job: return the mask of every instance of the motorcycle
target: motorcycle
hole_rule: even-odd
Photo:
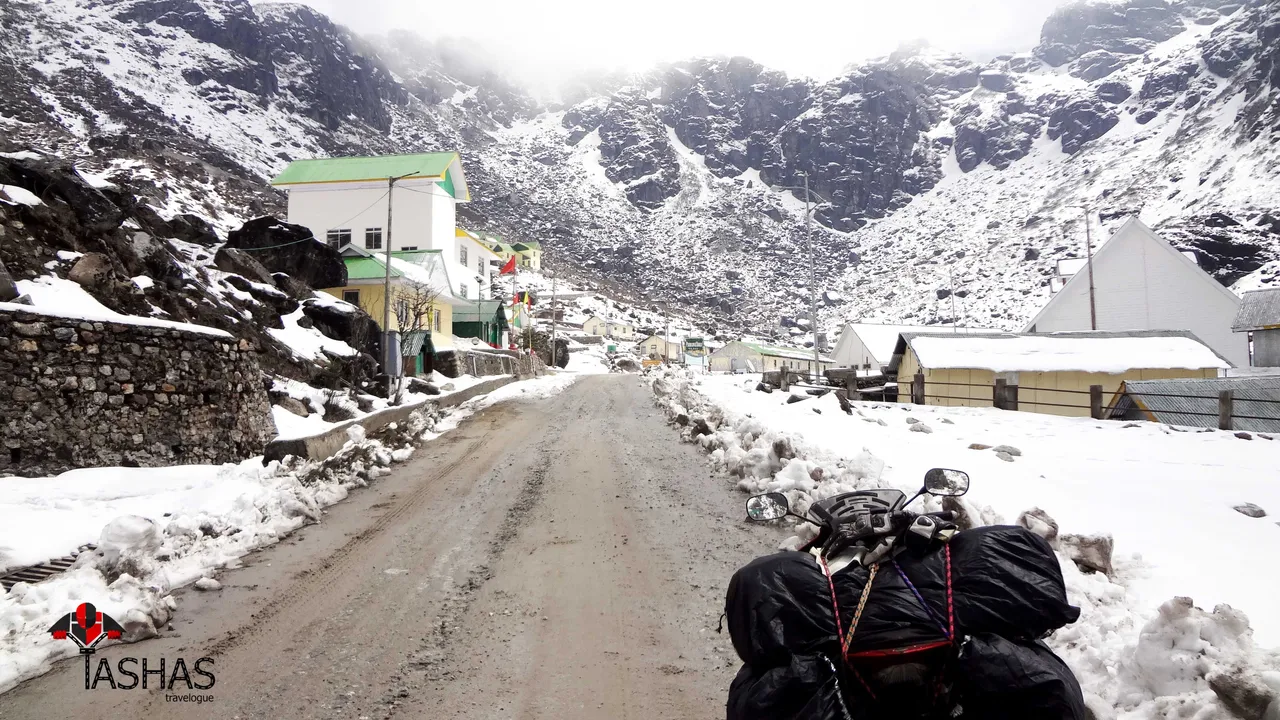
[[[967,493],[971,479],[964,471],[936,468],[926,473],[922,488],[910,497],[896,488],[848,492],[812,503],[803,515],[792,512],[785,494],[768,493],[751,497],[746,504],[747,520],[764,523],[790,517],[817,525],[819,533],[799,550],[759,558],[735,573],[725,599],[730,635],[744,664],[730,690],[726,716],[731,720],[768,717],[801,720],[914,720],[1026,718],[1080,720],[1086,716],[1080,689],[1071,672],[1040,638],[1077,618],[1080,610],[1069,605],[1056,557],[1043,539],[1020,527],[994,526],[960,532],[950,511],[917,513],[907,508],[920,496],[957,497]]]

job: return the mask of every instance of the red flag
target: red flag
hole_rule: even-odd
[[[510,274],[516,272],[516,259],[514,255],[500,268],[500,275]]]

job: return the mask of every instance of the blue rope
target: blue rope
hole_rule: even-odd
[[[953,639],[945,624],[933,609],[928,604],[895,559],[891,562],[907,586],[912,592],[920,604],[935,622],[939,627],[945,637],[949,640]]]

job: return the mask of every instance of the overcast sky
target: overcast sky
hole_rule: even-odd
[[[645,70],[657,63],[702,55],[745,55],[767,66],[824,80],[838,74],[847,63],[887,54],[904,42],[923,38],[933,46],[985,59],[1003,52],[1029,50],[1038,40],[1040,26],[1051,10],[1065,0],[809,0],[805,1],[705,0],[483,0],[479,2],[419,0],[302,0],[358,32],[369,33],[404,27],[430,38],[448,36],[472,39],[498,56],[512,74],[541,82],[556,82],[583,70]]]

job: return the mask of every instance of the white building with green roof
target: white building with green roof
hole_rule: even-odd
[[[388,202],[392,202],[391,250],[407,252],[431,250],[439,251],[454,281],[468,284],[466,296],[476,297],[475,262],[469,258],[464,268],[456,232],[456,204],[471,199],[458,152],[434,152],[417,154],[296,160],[270,183],[288,194],[288,222],[308,227],[316,238],[338,249],[350,244],[374,253],[386,249]],[[393,194],[389,191],[390,179],[396,178]],[[460,295],[463,288],[453,288]]]
[[[814,358],[813,351],[799,348],[772,346],[741,341],[732,341],[710,354],[710,369],[714,372],[760,372],[785,369],[806,373],[814,373]],[[833,363],[829,357],[820,357],[818,373],[831,368]]]

